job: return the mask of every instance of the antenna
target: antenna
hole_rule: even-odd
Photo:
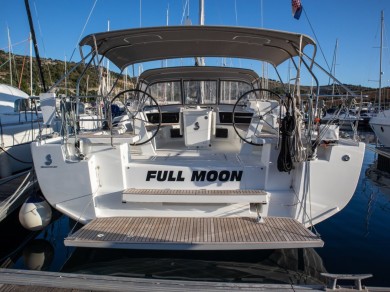
[[[141,22],[142,18],[142,0],[140,0],[140,17],[139,22],[140,20],[139,25],[141,28],[142,26],[142,20]]]
[[[382,9],[381,14],[381,28],[380,47],[380,56],[379,75],[379,85],[378,104],[378,109],[380,112],[381,108],[381,96],[382,78],[383,73],[382,70],[382,64],[383,38],[384,17],[384,12]]]

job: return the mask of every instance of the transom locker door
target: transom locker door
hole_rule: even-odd
[[[185,145],[191,147],[207,147],[210,145],[212,118],[212,111],[208,109],[184,109],[183,112],[183,123],[184,131]]]

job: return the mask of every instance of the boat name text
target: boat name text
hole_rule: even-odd
[[[241,181],[243,171],[226,171],[228,170],[218,171],[214,170],[208,171],[203,171],[193,170],[191,177],[191,181],[206,181],[210,182],[219,181],[223,182],[232,181]],[[185,176],[183,176],[183,171],[163,170],[149,170],[146,175],[146,181],[156,180],[161,182],[166,181],[185,181]]]

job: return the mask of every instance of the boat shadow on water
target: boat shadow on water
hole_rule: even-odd
[[[159,251],[94,249],[76,249],[72,256],[63,267],[62,272],[72,273],[134,277],[164,279],[202,281],[235,282],[273,283],[294,284],[317,284],[322,283],[320,273],[325,271],[322,260],[313,248],[305,249],[288,249],[253,251]]]

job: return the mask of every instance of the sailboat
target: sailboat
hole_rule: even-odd
[[[390,109],[381,111],[375,116],[371,118],[369,123],[379,141],[380,144],[386,147],[390,147]]]
[[[381,13],[381,32],[380,51],[379,86],[379,92],[378,97],[379,103],[378,110],[379,110],[378,114],[370,119],[369,123],[380,143],[381,144],[386,147],[390,147],[390,109],[382,110],[381,103],[381,95],[382,73],[383,75],[382,68],[382,62],[383,40],[384,14],[383,10]]]
[[[308,105],[307,122],[303,124],[298,100],[301,96],[299,78],[294,78],[296,83],[292,90],[281,80],[279,90],[262,88],[258,74],[251,69],[210,66],[178,66],[146,70],[140,75],[135,89],[119,90],[116,94],[95,96],[96,114],[100,119],[95,128],[83,129],[78,126],[81,118],[77,110],[85,99],[78,88],[76,97],[66,97],[74,106],[62,106],[60,111],[55,108],[56,94],[51,90],[40,96],[45,104],[52,104],[52,113],[60,112],[63,130],[58,137],[33,142],[31,146],[36,175],[44,197],[53,208],[85,225],[79,230],[65,239],[65,244],[71,246],[132,249],[264,249],[310,247],[321,247],[323,240],[309,228],[329,218],[344,208],[354,193],[360,173],[365,149],[364,144],[339,137],[337,126],[319,125],[315,116],[320,86],[316,84],[315,94]],[[105,57],[122,71],[129,66],[147,61],[203,57],[222,57],[248,59],[268,62],[278,73],[278,66],[290,59],[298,77],[304,69],[314,76],[315,55],[305,53],[307,47],[316,52],[315,40],[303,34],[256,28],[202,25],[198,26],[170,26],[129,29],[91,34],[81,39],[80,46],[89,50],[80,64],[99,65]],[[112,107],[115,103],[126,110],[122,115],[112,115]]]
[[[0,178],[4,178],[12,174],[32,167],[32,158],[29,143],[37,137],[39,132],[38,123],[42,121],[42,117],[30,106],[31,100],[27,94],[20,90],[9,85],[0,84],[0,170]]]
[[[4,178],[15,173],[28,169],[32,167],[32,158],[29,144],[39,136],[47,135],[52,132],[51,129],[44,128],[42,124],[43,120],[42,114],[40,110],[39,98],[32,95],[32,70],[31,37],[30,40],[30,79],[31,89],[30,96],[26,93],[17,88],[12,86],[12,59],[9,60],[10,66],[11,85],[4,84],[0,84],[0,178]]]

